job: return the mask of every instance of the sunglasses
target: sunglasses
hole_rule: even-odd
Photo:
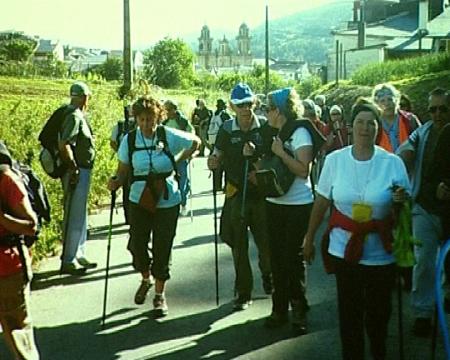
[[[253,103],[251,102],[246,103],[236,104],[236,107],[240,109],[244,108],[248,108],[252,107]]]
[[[448,107],[444,105],[439,105],[441,106],[430,106],[428,109],[429,112],[431,113],[435,113],[439,110],[441,113],[445,113],[448,112],[449,108]]]

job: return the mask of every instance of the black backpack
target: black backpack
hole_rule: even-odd
[[[278,197],[286,194],[294,182],[296,175],[291,172],[281,159],[270,151],[270,145],[274,136],[277,131],[266,124],[267,127],[263,130],[263,136],[266,152],[262,158],[260,164],[261,169],[256,172],[259,193],[265,197]],[[317,128],[309,120],[294,120],[285,124],[278,135],[283,142],[287,141],[292,135],[296,129],[303,127],[307,129],[311,136],[313,144],[313,162],[321,148],[326,140]],[[285,150],[290,156],[294,156],[286,147]]]
[[[42,227],[43,221],[49,222],[51,219],[51,210],[47,192],[42,182],[32,169],[27,165],[14,161],[12,161],[11,169],[18,177],[26,189],[27,195],[33,210],[36,214],[38,219],[38,233],[34,236],[26,236],[22,237],[17,235],[11,235],[3,237],[0,237],[0,244],[6,246],[16,246],[18,238],[22,238],[25,240],[25,244],[29,247],[37,240],[40,228]],[[4,169],[4,165],[0,165],[0,176],[2,176]]]
[[[55,179],[63,176],[67,169],[59,155],[59,150],[58,146],[59,136],[64,119],[69,113],[74,111],[76,109],[69,105],[63,105],[53,112],[53,113],[47,121],[39,135],[38,140],[40,141],[42,148],[39,155],[39,160],[44,171],[51,177]]]

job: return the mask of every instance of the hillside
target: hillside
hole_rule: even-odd
[[[442,87],[447,88],[450,81],[450,70],[439,72],[392,82],[393,85],[402,92],[406,94],[411,98],[413,106],[413,112],[418,115],[422,122],[427,121],[429,116],[427,109],[427,105],[428,93],[436,87]],[[370,96],[373,87],[353,85],[342,81],[337,88],[334,84],[330,84],[320,89],[317,93],[323,93],[327,95],[327,104],[339,104],[344,107],[346,119],[349,119],[351,106],[359,96]]]
[[[304,60],[310,63],[325,63],[327,50],[333,46],[333,38],[330,31],[334,28],[339,28],[343,26],[345,22],[351,19],[351,5],[347,2],[339,2],[300,12],[290,16],[271,21],[269,25],[270,35],[270,57],[280,59],[292,59]],[[251,30],[252,40],[252,49],[254,57],[259,58],[264,57],[265,37],[265,28],[263,23],[261,26]]]
[[[326,54],[329,48],[333,47],[333,40],[330,29],[343,27],[346,21],[351,20],[351,3],[338,1],[338,2],[299,12],[289,16],[270,21],[269,27],[270,31],[270,57],[280,59],[299,60],[303,59],[311,63],[324,63],[326,59]],[[261,24],[260,26],[250,29],[251,41],[251,46],[254,58],[263,58],[265,55],[265,25]],[[225,36],[231,42],[231,46],[235,48],[235,39],[237,29],[233,31],[215,29],[213,24],[209,24],[211,35],[214,39],[213,48],[219,47],[217,41]],[[195,53],[198,51],[198,38],[200,34],[200,28],[198,33],[187,35],[183,37]]]

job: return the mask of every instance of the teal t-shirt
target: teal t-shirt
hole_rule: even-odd
[[[135,176],[146,176],[151,171],[155,173],[166,173],[173,170],[172,164],[169,158],[163,151],[162,147],[158,146],[159,142],[155,134],[150,138],[145,138],[139,128],[137,128],[135,148],[148,147],[146,148],[155,147],[155,149],[149,150],[150,149],[135,150],[132,155],[133,168]],[[164,126],[166,133],[166,138],[170,152],[175,156],[184,150],[191,148],[192,144],[192,136],[188,133],[175,129]],[[159,208],[166,208],[174,206],[181,202],[181,196],[175,176],[173,175],[166,178],[168,197],[167,199],[161,198],[157,206]],[[134,203],[138,203],[145,186],[145,181],[136,181],[131,184],[129,200]],[[126,135],[120,145],[118,152],[118,157],[119,161],[125,164],[129,165],[128,148],[128,135]]]

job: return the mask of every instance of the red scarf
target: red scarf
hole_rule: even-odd
[[[330,217],[327,229],[324,234],[322,239],[321,248],[322,256],[326,272],[330,274],[335,272],[335,268],[331,256],[328,252],[329,242],[330,241],[329,236],[333,228],[338,227],[344,230],[351,232],[350,238],[346,246],[344,256],[344,260],[352,264],[357,264],[361,258],[363,253],[364,239],[370,233],[375,232],[379,234],[384,248],[388,253],[392,253],[393,234],[392,236],[393,222],[392,217],[389,216],[382,220],[373,220],[366,222],[357,222],[343,214],[334,207],[333,206],[331,217]]]

